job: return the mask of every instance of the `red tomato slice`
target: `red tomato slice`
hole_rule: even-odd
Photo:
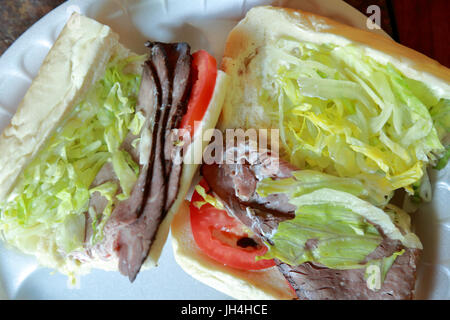
[[[192,61],[191,75],[193,84],[186,112],[181,121],[179,128],[188,130],[191,136],[193,135],[195,121],[201,121],[208,107],[214,91],[217,74],[217,64],[215,58],[207,52],[203,50],[199,50],[192,55],[193,60]]]
[[[191,199],[190,210],[190,214],[191,226],[194,238],[200,249],[211,258],[217,261],[234,268],[246,270],[256,270],[268,268],[275,265],[274,260],[260,260],[256,261],[256,257],[265,254],[267,250],[265,245],[258,244],[250,239],[248,234],[245,232],[244,225],[236,219],[228,215],[226,211],[218,209],[208,203],[204,205],[199,209],[192,203],[196,201],[204,201],[203,197],[195,191]],[[209,188],[204,179],[200,183],[208,192]],[[242,245],[246,243],[251,243],[243,249]],[[240,242],[241,246],[239,246],[238,241]]]

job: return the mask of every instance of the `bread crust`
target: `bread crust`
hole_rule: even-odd
[[[295,9],[266,6],[252,8],[246,16],[230,33],[227,39],[221,70],[228,72],[234,61],[239,61],[244,54],[252,51],[268,39],[284,34],[295,35],[299,41],[303,40],[315,43],[329,43],[339,45],[352,44],[364,49],[366,54],[381,63],[391,63],[408,77],[416,80],[423,81],[436,93],[440,96],[444,94],[450,99],[450,70],[436,61],[414,50],[400,44],[387,37],[340,23],[325,17]]]
[[[70,18],[50,51],[43,62],[38,74],[25,95],[10,123],[5,129],[0,137],[0,203],[5,200],[14,187],[17,179],[21,173],[43,146],[46,140],[92,85],[103,75],[107,62],[118,46],[118,37],[110,28],[84,16],[74,13]]]

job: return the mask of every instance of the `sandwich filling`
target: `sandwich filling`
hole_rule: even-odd
[[[443,169],[449,157],[450,107],[450,92],[436,92],[427,87],[426,83],[408,78],[390,63],[383,64],[368,56],[362,48],[350,45],[320,44],[297,40],[291,37],[281,35],[267,40],[233,68],[235,86],[240,88],[226,103],[224,112],[233,126],[233,105],[241,106],[243,128],[272,127],[280,130],[282,156],[297,167],[320,171],[343,177],[357,178],[365,184],[374,186],[372,195],[379,205],[386,204],[396,189],[403,188],[410,194],[428,201],[431,199],[431,190],[427,187],[425,169],[429,164]]]
[[[133,189],[130,200],[120,203],[115,209],[111,226],[117,233],[117,239],[114,244],[114,250],[118,252],[119,260],[119,269],[122,274],[126,275],[133,281],[149,252],[151,244],[155,237],[160,223],[173,203],[178,192],[182,163],[175,163],[170,156],[175,148],[176,159],[183,149],[169,144],[169,136],[173,129],[178,128],[181,118],[185,114],[191,85],[190,80],[191,61],[190,48],[186,43],[172,44],[150,43],[150,59],[144,64],[144,76],[142,81],[140,101],[141,105],[144,110],[146,120],[144,132],[148,132],[150,139],[149,159],[142,164],[142,170],[137,183]]]
[[[369,298],[410,298],[414,289],[417,259],[422,246],[418,238],[411,232],[408,214],[391,205],[383,210],[371,204],[370,191],[358,179],[342,178],[310,170],[300,170],[280,159],[278,170],[270,166],[273,161],[250,161],[248,154],[234,164],[220,164],[202,165],[201,172],[209,191],[202,196],[206,199],[200,210],[207,216],[207,208],[213,206],[226,212],[249,229],[249,233],[236,240],[234,247],[244,238],[252,239],[255,249],[261,241],[269,249],[252,258],[258,261],[273,260],[294,290],[299,299],[321,299],[325,298],[342,299]],[[206,246],[198,241],[206,241],[207,237],[195,236],[200,229],[197,214],[198,202],[191,204],[191,224],[195,239],[202,249]],[[210,238],[229,246],[234,246],[222,240],[237,234],[236,229],[228,229],[228,237],[218,236],[211,230]],[[214,259],[228,264],[223,257],[218,259],[213,250],[206,250],[207,254]],[[372,278],[370,272],[375,269],[378,274]],[[259,269],[249,266],[253,261],[247,261],[249,269]],[[216,230],[225,230],[216,225]],[[237,268],[247,268],[242,264]],[[241,145],[236,148],[247,148]],[[266,262],[266,267],[272,266]]]

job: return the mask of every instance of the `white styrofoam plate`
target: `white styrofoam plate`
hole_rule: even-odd
[[[144,41],[155,40],[168,42],[183,41],[189,42],[193,50],[206,49],[220,60],[227,34],[252,6],[264,4],[275,4],[297,8],[323,15],[359,28],[366,28],[367,17],[341,0],[312,0],[294,1],[246,0],[69,0],[42,18],[18,39],[0,58],[0,133],[8,123],[29,86],[36,75],[42,62],[71,13],[77,11],[112,27],[120,36],[123,44],[138,53],[145,53]],[[81,278],[80,289],[68,289],[65,276],[38,266],[34,258],[17,252],[0,243],[0,299],[229,299],[229,297],[191,278],[174,261],[170,238],[164,249],[158,268],[141,272],[133,284],[118,273],[97,270]],[[420,237],[425,247],[419,273],[417,298],[450,299],[450,216],[448,208],[450,197],[450,173],[448,165],[444,171],[432,172],[434,199],[413,217]],[[375,28],[374,32],[385,33]]]

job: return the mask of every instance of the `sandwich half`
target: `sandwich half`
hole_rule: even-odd
[[[118,36],[107,26],[75,13],[71,17],[48,54],[10,123],[0,137],[0,232],[5,242],[25,253],[35,255],[41,264],[66,274],[72,280],[94,268],[119,271],[133,282],[141,268],[156,266],[167,237],[171,220],[185,196],[198,165],[193,161],[181,161],[206,146],[200,132],[206,128],[215,128],[224,96],[225,74],[217,69],[214,58],[204,51],[192,53],[187,43],[147,43],[148,54],[138,56],[120,44]]]
[[[413,299],[417,267],[423,247],[413,232],[408,214],[390,202],[396,190],[404,189],[408,196],[418,201],[430,201],[431,191],[426,172],[429,167],[444,168],[449,158],[450,104],[450,71],[434,60],[381,36],[347,26],[326,18],[297,10],[268,6],[253,8],[228,36],[222,66],[230,80],[229,90],[234,93],[226,97],[218,126],[225,133],[233,129],[268,129],[275,138],[268,151],[254,150],[246,143],[227,145],[223,154],[230,152],[235,156],[232,163],[221,157],[214,163],[203,164],[200,171],[203,178],[189,202],[180,209],[172,224],[174,254],[181,267],[195,278],[235,298],[248,299]],[[250,131],[244,138],[252,140]]]

